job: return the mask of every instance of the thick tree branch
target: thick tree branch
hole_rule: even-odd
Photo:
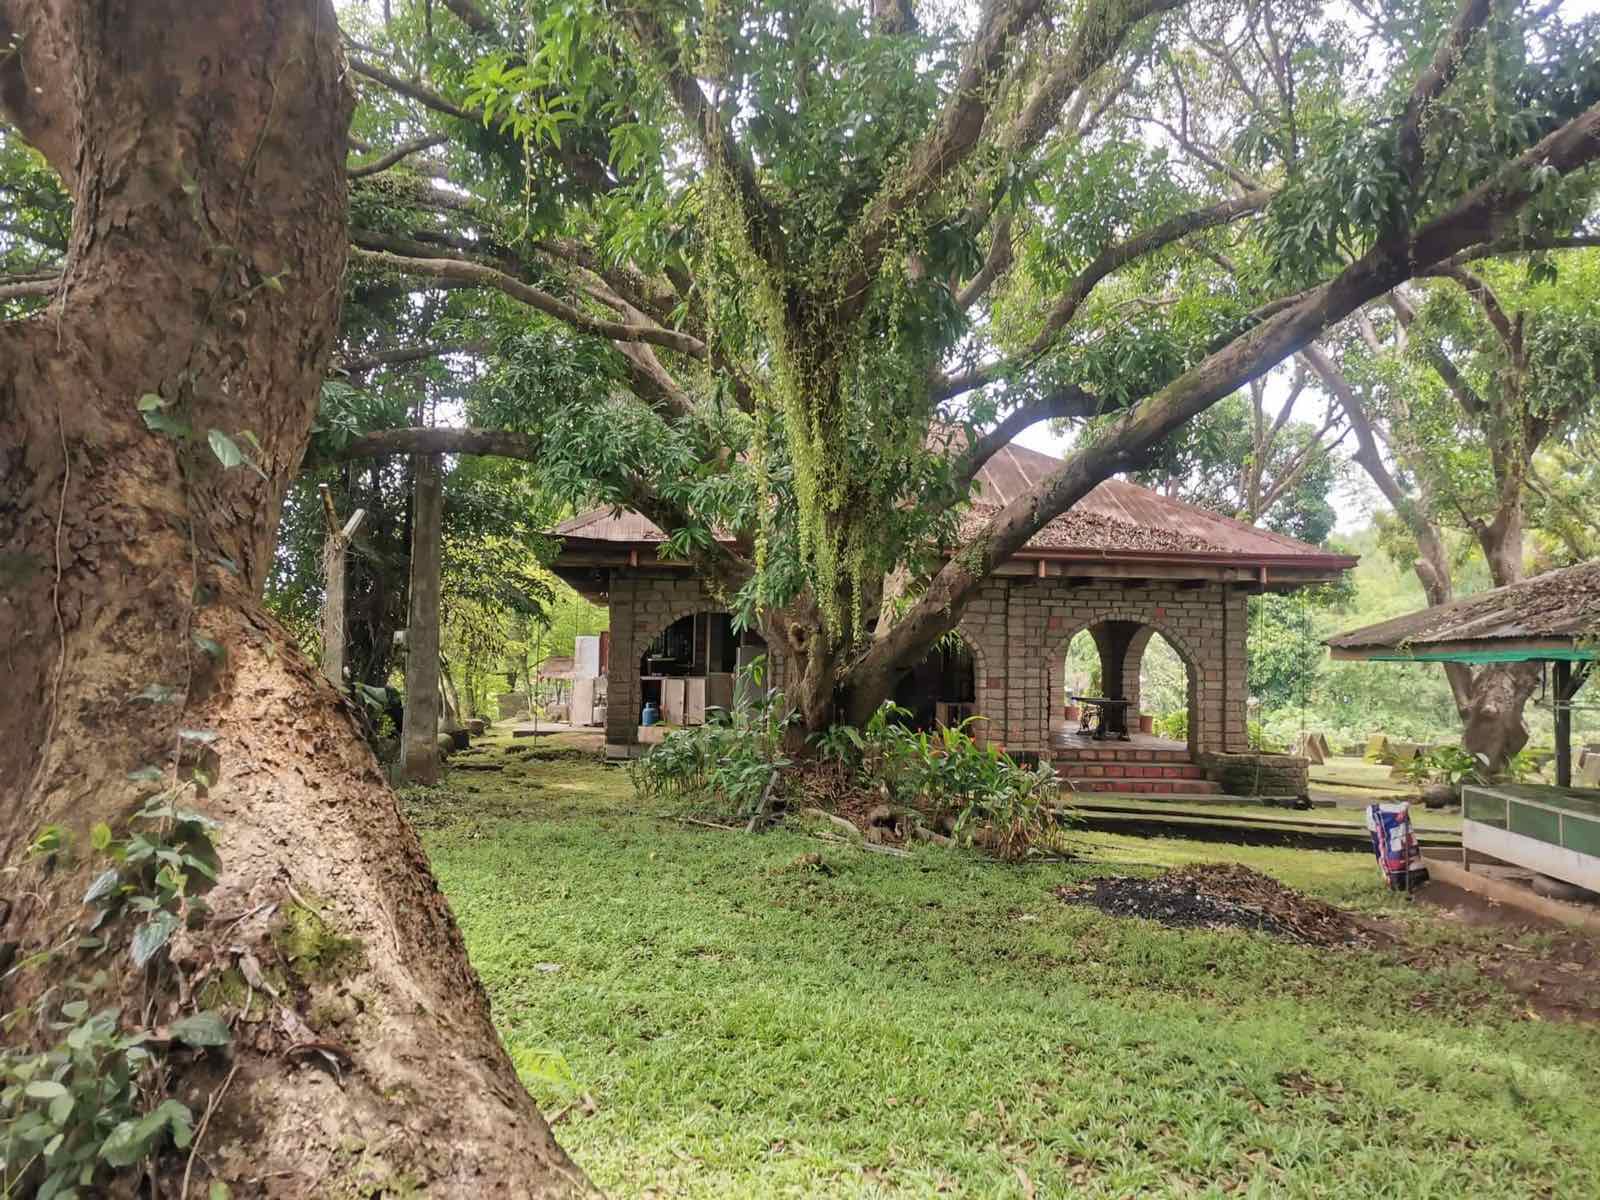
[[[69,193],[74,190],[77,168],[73,153],[74,139],[72,98],[58,81],[73,78],[73,48],[61,41],[64,24],[51,20],[45,6],[23,0],[7,0],[0,4],[0,117],[11,123],[26,141],[40,152],[61,177]]]
[[[340,361],[335,364],[338,370],[346,374],[359,374],[379,368],[407,364],[445,355],[459,353],[480,355],[488,353],[494,345],[486,340],[459,340],[408,347],[403,347],[374,353],[364,357]]]
[[[593,317],[554,296],[493,267],[459,258],[425,258],[354,248],[351,252],[351,261],[379,271],[392,271],[410,275],[454,281],[495,289],[559,320],[578,331],[613,341],[650,343],[702,360],[708,356],[705,344],[691,335],[652,324],[628,324]]]
[[[1039,13],[1044,0],[986,0],[979,26],[954,85],[950,99],[931,132],[910,154],[906,165],[869,205],[855,229],[847,238],[845,252],[852,264],[843,293],[848,303],[858,305],[863,301],[868,281],[900,215],[921,205],[968,156],[977,144],[988,115],[992,86],[997,80],[1014,40]],[[1096,14],[1113,0],[1100,0],[1091,13]]]
[[[401,144],[371,163],[352,167],[347,170],[347,176],[352,179],[370,176],[386,170],[398,163],[408,156],[448,142],[448,135],[436,134],[417,139]]]
[[[644,55],[662,72],[673,101],[697,137],[710,169],[724,175],[734,189],[754,250],[769,266],[780,267],[786,259],[779,219],[760,190],[752,160],[738,144],[717,107],[706,96],[693,72],[682,62],[682,47],[653,14],[635,6],[624,10],[622,16]]]
[[[1059,61],[1036,86],[1002,139],[1002,145],[1009,155],[1025,154],[1038,146],[1057,124],[1067,102],[1089,79],[1117,53],[1130,31],[1145,18],[1182,7],[1188,0],[1119,0],[1091,5],[1083,14],[1071,45]]]
[[[1110,274],[1136,260],[1164,248],[1194,233],[1222,225],[1263,209],[1275,193],[1265,190],[1257,190],[1203,209],[1183,213],[1121,243],[1105,248],[1082,270],[1052,306],[1040,331],[1018,359],[982,364],[934,383],[934,396],[944,400],[999,379],[1007,370],[1047,352],[1096,286]]]
[[[1595,105],[1559,128],[1410,238],[1387,238],[1296,304],[1203,360],[1105,429],[1093,444],[1070,455],[1055,472],[1010,502],[973,534],[973,551],[950,558],[909,612],[886,637],[876,641],[851,669],[852,680],[916,662],[936,637],[958,620],[971,596],[996,565],[1014,555],[1042,526],[1069,508],[1107,476],[1138,466],[1152,445],[1254,377],[1309,345],[1322,331],[1388,291],[1413,274],[1471,246],[1493,239],[1533,194],[1535,167],[1547,166],[1564,175],[1600,157],[1600,105]]]
[[[1440,270],[1462,266],[1469,262],[1486,258],[1552,251],[1600,247],[1600,234],[1575,234],[1566,236],[1525,236],[1503,239],[1470,249],[1443,261],[1435,268]]]
[[[411,99],[434,111],[457,119],[481,122],[481,113],[466,109],[449,100],[441,94],[419,83],[405,80],[361,59],[351,56],[348,60],[350,68],[357,73],[383,85],[394,91]]]
[[[543,440],[535,435],[511,430],[414,427],[369,433],[353,439],[330,456],[333,461],[343,461],[394,454],[437,453],[496,456],[535,462],[539,461]]]
[[[1422,123],[1431,105],[1446,89],[1454,77],[1474,36],[1487,20],[1492,7],[1491,0],[1464,0],[1443,42],[1439,45],[1431,62],[1415,82],[1402,117],[1397,137],[1397,145],[1401,172],[1409,188],[1415,193],[1421,182],[1423,164]]]
[[[1014,250],[1012,233],[1013,217],[1006,213],[995,225],[991,233],[991,247],[979,272],[956,294],[956,305],[963,312],[968,310],[989,291],[993,284],[1009,270],[1014,260]]]
[[[61,275],[51,275],[26,278],[9,282],[7,276],[0,276],[0,301],[36,296],[40,297],[54,295],[60,285]]]
[[[1062,385],[1035,401],[1019,406],[974,442],[961,459],[956,471],[956,479],[965,487],[973,480],[991,458],[1027,429],[1044,420],[1091,417],[1103,413],[1103,401],[1075,385]]]
[[[1029,346],[1028,356],[1036,356],[1046,351],[1060,332],[1072,319],[1093,288],[1108,275],[1131,262],[1163,248],[1193,233],[1223,225],[1265,208],[1275,193],[1263,188],[1203,209],[1193,210],[1170,219],[1122,243],[1105,249],[1082,271],[1052,307],[1040,332]]]

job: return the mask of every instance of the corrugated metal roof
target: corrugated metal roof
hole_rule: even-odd
[[[1521,582],[1459,598],[1447,604],[1418,611],[1329,638],[1326,643],[1337,650],[1402,650],[1419,653],[1444,644],[1465,649],[1474,643],[1490,650],[1513,642],[1534,641],[1574,642],[1600,635],[1600,560],[1549,571]]]
[[[1134,483],[1113,479],[1101,483],[1068,512],[1052,520],[1031,539],[1019,557],[1115,556],[1134,559],[1144,556],[1218,558],[1233,562],[1288,562],[1314,568],[1339,569],[1353,564],[1354,559],[1169,498]],[[1014,443],[994,455],[979,473],[974,501],[961,526],[965,535],[1061,464],[1060,460]],[[637,512],[597,508],[570,518],[556,527],[555,534],[618,543],[646,544],[664,541],[662,531]]]

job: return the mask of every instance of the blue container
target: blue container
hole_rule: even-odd
[[[641,716],[641,725],[648,727],[660,722],[660,710],[654,702],[647,702],[644,706]]]

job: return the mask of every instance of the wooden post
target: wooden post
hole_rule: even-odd
[[[402,743],[402,779],[407,782],[431,784],[439,780],[438,740],[440,705],[439,637],[442,486],[440,455],[430,454],[416,456],[408,620],[406,640],[406,695]]]
[[[1570,661],[1559,659],[1553,663],[1554,729],[1556,753],[1556,784],[1560,787],[1570,787],[1572,766],[1571,743],[1571,715],[1570,704],[1575,690],[1572,685],[1572,665]]]
[[[345,628],[346,555],[350,541],[366,516],[363,509],[356,509],[341,529],[337,519],[330,490],[325,483],[319,486],[323,504],[327,530],[322,562],[325,584],[325,594],[322,613],[322,669],[325,676],[338,688],[342,689],[346,642]]]

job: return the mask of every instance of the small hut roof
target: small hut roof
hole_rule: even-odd
[[[552,656],[545,659],[543,663],[537,668],[537,677],[543,679],[570,679],[574,677],[574,659],[570,656]]]
[[[1561,658],[1596,658],[1595,641],[1600,634],[1600,560],[1546,572],[1521,582],[1475,594],[1328,638],[1335,657],[1463,661],[1498,661]]]

